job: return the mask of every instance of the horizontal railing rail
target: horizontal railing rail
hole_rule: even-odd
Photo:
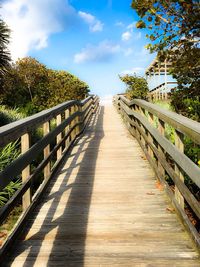
[[[154,88],[149,91],[148,96],[149,100],[153,101],[154,100],[166,100],[170,97],[172,92],[177,86],[177,82],[169,81],[168,82],[160,84]]]
[[[166,85],[172,85],[177,86],[177,82],[169,81],[168,80],[165,84],[165,82],[158,85],[149,91],[151,92],[155,91],[165,86]]]
[[[12,233],[2,247],[0,253],[0,258],[8,247],[11,240],[15,239],[25,220],[30,214],[44,190],[56,172],[64,156],[69,150],[78,136],[82,133],[92,115],[96,110],[99,104],[99,98],[96,96],[90,96],[82,101],[72,100],[24,119],[11,123],[0,128],[0,146],[2,149],[12,142],[16,142],[16,139],[21,149],[21,153],[19,157],[14,160],[0,172],[0,192],[12,181],[15,181],[17,177],[22,180],[22,185],[3,207],[0,208],[0,223],[2,224],[9,215],[12,210],[18,205],[22,205],[23,212],[21,218]],[[35,143],[31,144],[31,138],[35,130],[39,130],[42,135]],[[33,168],[32,164],[39,156],[42,160]]]
[[[138,140],[157,176],[166,190],[183,223],[188,229],[197,245],[200,246],[200,238],[198,232],[189,219],[185,208],[188,207],[193,211],[195,218],[200,219],[200,203],[199,201],[184,182],[184,177],[186,177],[200,190],[200,168],[189,158],[184,153],[184,137],[186,136],[192,140],[196,145],[200,145],[200,123],[194,121],[173,112],[165,110],[154,104],[138,99],[130,100],[121,94],[114,97],[114,103],[116,107],[121,114],[131,134]],[[172,127],[174,136],[174,143],[166,137],[166,127]],[[174,188],[167,183],[167,178],[170,178],[174,184]]]

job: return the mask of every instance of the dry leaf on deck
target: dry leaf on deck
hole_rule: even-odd
[[[160,191],[164,191],[162,190],[164,189],[162,183],[161,185],[160,181],[157,181],[156,184],[156,188],[160,190]]]
[[[145,194],[150,195],[154,195],[156,194],[152,192],[148,192]]]
[[[175,209],[170,207],[167,207],[166,210],[171,212],[174,213]]]

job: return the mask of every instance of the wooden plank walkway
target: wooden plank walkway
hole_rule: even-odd
[[[95,266],[127,266],[200,266],[199,257],[188,235],[174,213],[170,211],[170,206],[164,192],[157,188],[154,175],[138,143],[129,134],[125,128],[120,117],[112,106],[101,107],[98,116],[93,119],[89,128],[83,137],[79,139],[72,151],[70,156],[60,171],[57,179],[52,182],[29,223],[22,239],[17,241],[11,253],[4,265],[17,267],[46,266]]]

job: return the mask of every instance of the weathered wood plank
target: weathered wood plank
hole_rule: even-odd
[[[41,202],[35,210],[23,237],[17,241],[10,255],[5,261],[5,266],[97,266],[191,266],[195,267],[199,266],[199,256],[189,236],[173,211],[163,191],[157,188],[155,176],[150,166],[136,140],[131,137],[125,128],[119,116],[112,107],[101,108],[98,118],[94,117],[86,133],[75,145],[69,158],[60,171],[57,180],[51,183]]]

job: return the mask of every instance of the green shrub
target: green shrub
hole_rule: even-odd
[[[11,181],[1,193],[0,191],[0,207],[4,206],[5,204],[14,194],[21,186],[22,183],[21,183],[20,179],[16,180],[15,182]]]
[[[1,171],[12,162],[20,155],[20,151],[19,142],[17,139],[17,141],[9,143],[8,145],[3,148],[0,148],[0,171]],[[9,109],[4,106],[0,106],[0,126],[13,122],[20,119],[24,117],[23,113],[19,113],[18,109]],[[7,186],[1,193],[0,191],[0,207],[4,205],[14,194],[20,187],[21,185],[21,181],[20,181],[17,176],[15,181],[11,181]]]
[[[16,109],[8,108],[4,105],[0,105],[0,127],[4,125],[15,121],[21,119],[26,116],[21,112],[19,112],[19,109]]]
[[[0,172],[20,155],[19,142],[17,141],[10,143],[5,147],[1,149],[0,150]],[[1,193],[0,191],[0,207],[4,205],[14,194],[20,187],[21,186],[21,182],[17,177],[15,181],[11,181],[7,186]]]
[[[126,92],[127,97],[130,99],[138,98],[141,99],[147,99],[147,95],[149,91],[148,89],[148,85],[146,80],[142,77],[141,77],[134,75],[127,75],[123,76],[119,76],[120,80],[125,83],[127,87]]]
[[[171,104],[175,111],[178,113],[182,114],[182,115],[192,119],[200,122],[200,96],[191,95],[189,90],[185,89],[186,90],[178,90],[173,93],[171,97]]]
[[[0,81],[0,102],[5,105],[13,108],[16,106],[27,115],[31,115],[43,110],[57,105],[63,102],[73,99],[81,100],[85,98],[88,94],[89,90],[88,85],[77,77],[66,71],[56,71],[48,68],[35,59],[30,57],[19,59],[15,64],[13,63],[9,70],[3,77]]]
[[[6,146],[4,148],[0,148],[0,171],[1,171],[15,159],[19,156],[20,152],[19,146],[18,143],[18,139],[17,141],[10,143]]]

